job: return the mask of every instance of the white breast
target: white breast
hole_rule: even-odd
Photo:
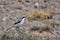
[[[18,25],[18,27],[22,25],[24,23],[25,19],[26,18],[23,18],[20,23],[19,23],[15,25],[13,25],[17,27]]]
[[[25,19],[24,17],[20,23],[21,24],[23,24],[25,20]]]

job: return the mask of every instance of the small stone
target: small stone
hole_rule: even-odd
[[[3,21],[6,21],[7,17],[5,17],[4,16]]]
[[[18,0],[18,2],[22,2],[22,0]]]
[[[38,3],[35,3],[34,7],[36,8],[40,5]]]
[[[47,2],[44,0],[45,4]]]
[[[38,6],[40,4],[36,3],[35,2],[35,6]]]
[[[25,1],[28,3],[30,3],[30,1],[28,0]]]
[[[39,27],[34,27],[30,29],[33,31],[39,30]]]

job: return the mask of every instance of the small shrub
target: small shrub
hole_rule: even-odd
[[[53,33],[54,28],[55,28],[53,23],[47,23],[49,24],[45,24],[40,26],[33,26],[30,30],[30,31],[33,35],[35,32],[36,36],[37,34],[40,35],[40,34],[45,32],[49,33]],[[36,32],[37,32],[37,33],[36,34]]]
[[[54,29],[54,24],[53,23],[49,23],[47,24],[46,24],[39,29],[42,31],[43,31],[47,32],[52,33],[52,32]]]
[[[26,15],[29,21],[33,20],[38,21],[46,20],[47,19],[51,19],[53,15],[51,12],[43,10],[39,10],[41,11],[34,11],[30,13],[27,13]]]

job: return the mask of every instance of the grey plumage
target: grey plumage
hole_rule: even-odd
[[[20,28],[18,27],[22,27],[21,26],[24,22],[26,17],[23,16],[23,17],[18,18],[17,20],[13,25],[13,26],[8,29],[7,30],[7,31],[13,27]]]
[[[26,17],[22,16],[24,17],[17,18],[19,19],[14,23],[14,26],[21,26],[24,22]]]
[[[15,25],[21,22],[23,18],[24,17],[22,17],[18,18],[18,20],[13,24]]]

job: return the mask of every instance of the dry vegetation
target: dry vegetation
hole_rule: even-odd
[[[44,10],[36,11],[36,10],[30,13],[26,13],[26,16],[29,21],[42,21],[52,19],[52,18],[54,14],[52,12]],[[54,24],[55,23],[48,23],[44,24],[44,23],[40,26],[32,26],[31,30],[30,28],[32,34],[34,34],[38,35],[36,34],[40,35],[40,33],[44,33],[45,32],[49,33],[53,33],[54,28],[53,30],[54,27],[55,29]]]
[[[0,0],[0,40],[60,40],[60,0],[56,1],[58,0]],[[13,24],[15,23],[17,19],[21,17],[22,16],[26,16],[27,17],[24,24],[22,25],[20,29],[16,28],[15,29],[13,26],[15,26]],[[10,26],[11,28],[12,26],[13,28],[10,29],[9,30]],[[9,29],[7,33],[7,31],[6,31],[8,28]]]
[[[31,32],[34,33],[36,32],[37,35],[37,32],[39,36],[40,34],[41,33],[47,32],[50,33],[55,33],[51,31],[55,29],[53,28],[55,28],[53,23],[47,23],[49,24],[45,24],[40,26],[35,26],[31,28]]]
[[[50,11],[41,10],[39,11],[34,11],[31,13],[27,13],[26,15],[29,21],[33,20],[40,21],[47,20],[48,19],[52,19],[53,13],[49,12]]]

